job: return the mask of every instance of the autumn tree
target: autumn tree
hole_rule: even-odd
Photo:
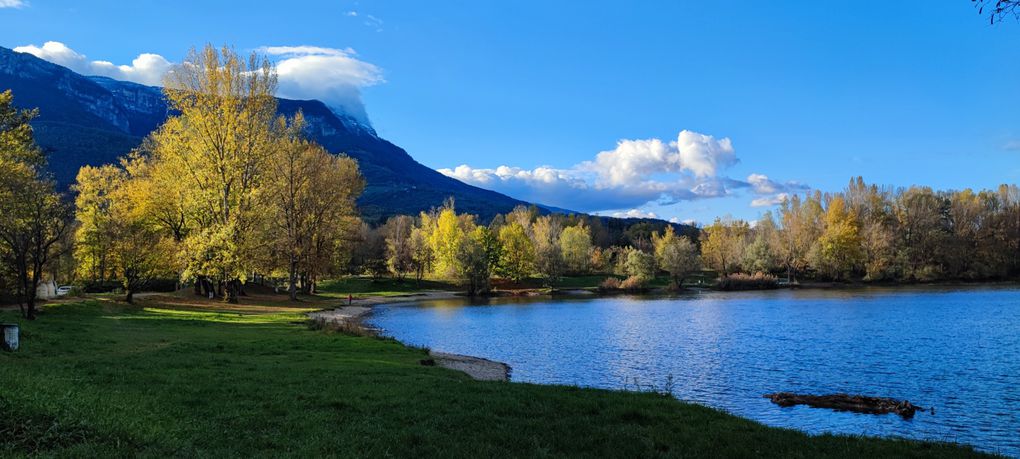
[[[624,263],[627,275],[643,284],[655,279],[657,268],[656,259],[654,255],[635,248],[631,248],[626,251],[625,263]]]
[[[677,236],[672,226],[668,226],[661,234],[653,233],[652,240],[655,252],[655,258],[660,268],[669,273],[673,289],[682,288],[683,279],[691,273],[700,269],[700,259],[697,248],[686,236]]]
[[[772,243],[776,240],[775,234],[777,231],[776,225],[771,213],[769,212],[756,222],[755,227],[751,230],[750,240],[744,252],[742,266],[745,271],[752,273],[760,272],[765,273],[770,273],[776,268],[777,262]]]
[[[724,275],[739,270],[747,242],[747,237],[749,233],[749,226],[746,221],[728,219],[724,220],[717,218],[712,225],[704,228],[705,238],[702,244],[702,257],[709,266]]]
[[[410,255],[410,265],[415,275],[416,283],[419,287],[425,274],[432,269],[433,261],[434,257],[426,230],[421,227],[415,227],[411,232],[408,239],[407,248]]]
[[[94,269],[97,261],[102,261],[99,270],[108,272],[109,278],[120,282],[125,294],[125,301],[132,304],[134,294],[141,290],[150,280],[161,275],[173,275],[172,250],[173,239],[162,233],[159,226],[145,210],[143,183],[131,174],[140,170],[138,162],[144,162],[143,158],[133,154],[122,159],[119,166],[107,165],[96,168],[85,165],[79,172],[74,188],[76,192],[76,219],[79,227],[75,234],[75,252],[79,257],[79,267],[84,268],[86,273]],[[108,274],[104,272],[98,280],[105,280]]]
[[[38,113],[33,110],[19,110],[14,107],[12,92],[6,91],[0,94],[0,259],[4,273],[9,276],[24,317],[31,320],[36,318],[36,293],[45,269],[65,245],[60,244],[69,231],[69,209],[55,189],[55,184],[46,172],[46,158],[35,143],[30,122]]]
[[[183,63],[174,67],[166,76],[164,91],[172,115],[151,137],[156,174],[175,179],[186,193],[184,200],[196,227],[184,240],[186,266],[185,277],[218,279],[225,287],[224,300],[236,303],[242,283],[255,268],[253,252],[259,248],[258,232],[259,212],[255,193],[264,178],[266,161],[277,144],[276,100],[274,96],[277,81],[271,63],[253,53],[247,60],[226,46],[218,50],[208,44],[202,51],[192,50]]]
[[[590,269],[592,257],[592,247],[591,236],[589,228],[583,222],[576,225],[564,228],[560,236],[560,245],[561,251],[566,268],[570,272],[576,274],[587,273]]]
[[[434,270],[440,277],[451,279],[456,277],[459,269],[458,251],[466,234],[461,220],[456,213],[452,202],[448,202],[439,212],[435,220],[434,228],[431,233],[429,242],[431,247],[434,259]]]
[[[344,247],[343,243],[360,223],[354,202],[365,186],[355,161],[343,155],[332,155],[319,145],[308,140],[305,135],[306,124],[300,113],[289,123],[282,119],[276,119],[276,132],[283,134],[278,136],[265,161],[265,179],[257,190],[265,232],[287,274],[289,294],[292,300],[297,298],[297,286],[299,279],[310,293],[319,275],[327,273],[334,260],[336,251]]]
[[[414,229],[414,218],[406,215],[400,215],[389,218],[384,226],[384,231],[387,250],[387,261],[389,268],[401,280],[405,274],[414,270],[414,255],[411,240],[411,236]]]
[[[560,242],[560,237],[562,230],[562,226],[559,220],[550,215],[546,215],[536,219],[532,227],[532,234],[535,250],[535,270],[543,279],[546,285],[550,286],[563,274],[564,262]]]
[[[458,278],[467,288],[468,296],[474,296],[489,291],[490,271],[490,256],[486,247],[491,239],[488,234],[489,230],[483,226],[477,226],[463,237],[456,252]]]
[[[72,188],[76,194],[75,199],[75,216],[77,223],[74,233],[74,256],[78,278],[101,282],[105,281],[113,275],[114,264],[113,259],[113,245],[115,238],[115,222],[112,213],[115,196],[114,190],[120,187],[125,180],[122,170],[113,165],[94,167],[86,165],[79,170],[75,184]]]
[[[847,204],[842,196],[837,195],[830,200],[825,216],[825,227],[819,240],[820,252],[819,269],[833,279],[844,280],[860,269],[863,264],[862,242],[856,215],[847,208]]]
[[[500,276],[519,283],[533,272],[535,255],[534,246],[526,231],[519,222],[513,221],[502,226],[497,237],[502,249],[497,271]]]

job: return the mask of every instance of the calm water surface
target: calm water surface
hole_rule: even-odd
[[[1012,456],[1020,456],[1020,288],[993,288],[917,288],[723,293],[715,292],[691,293],[669,298],[493,299],[482,304],[456,300],[386,306],[375,309],[371,322],[405,343],[428,346],[435,350],[479,356],[509,363],[515,381],[618,388],[653,385],[661,389],[672,374],[677,398],[712,406],[775,426],[790,427],[813,433],[830,432],[956,441]],[[816,394],[846,392],[908,399],[917,405],[935,407],[936,414],[919,413],[910,421],[894,415],[863,415],[802,407],[778,408],[761,395],[778,390]]]

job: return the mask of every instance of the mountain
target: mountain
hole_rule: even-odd
[[[39,109],[39,117],[33,122],[37,143],[48,152],[52,171],[61,186],[71,185],[80,166],[112,163],[135,147],[166,119],[168,110],[160,88],[100,77],[84,76],[31,55],[0,47],[0,90],[12,89],[18,107]],[[499,193],[469,185],[444,175],[415,161],[405,150],[379,137],[372,127],[331,109],[320,101],[279,99],[278,112],[289,116],[301,110],[308,122],[310,136],[330,152],[347,154],[358,161],[367,185],[358,205],[367,220],[377,222],[394,214],[412,214],[438,206],[448,197],[453,197],[459,211],[477,214],[483,220],[489,220],[497,213],[506,213],[516,206],[530,204]],[[548,211],[561,210],[539,206]]]

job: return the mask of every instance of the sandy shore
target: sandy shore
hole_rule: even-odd
[[[308,313],[309,319],[330,323],[346,323],[362,327],[362,321],[371,311],[373,306],[379,305],[413,301],[414,302],[459,297],[455,292],[438,291],[396,296],[380,296],[355,299],[352,305],[346,305],[335,308]],[[429,355],[438,366],[463,372],[477,380],[488,381],[509,381],[510,368],[507,364],[476,357],[430,351]]]
[[[430,355],[435,361],[437,365],[446,368],[461,371],[467,374],[476,380],[487,381],[509,381],[511,368],[507,364],[476,357],[454,354],[430,351]]]

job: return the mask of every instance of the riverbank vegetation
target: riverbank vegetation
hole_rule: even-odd
[[[266,304],[256,293],[247,304],[211,303],[191,297],[136,298],[136,305],[110,301],[48,305],[42,311],[45,320],[23,323],[24,347],[17,353],[0,353],[5,386],[0,396],[0,456],[151,457],[321,456],[474,457],[587,457],[609,455],[633,457],[677,456],[682,457],[979,457],[968,446],[833,435],[811,436],[792,430],[772,428],[712,409],[655,394],[469,380],[463,373],[419,364],[425,352],[391,341],[310,330],[302,323],[308,302],[289,302],[285,294]],[[0,322],[14,319],[15,311],[0,311]]]

